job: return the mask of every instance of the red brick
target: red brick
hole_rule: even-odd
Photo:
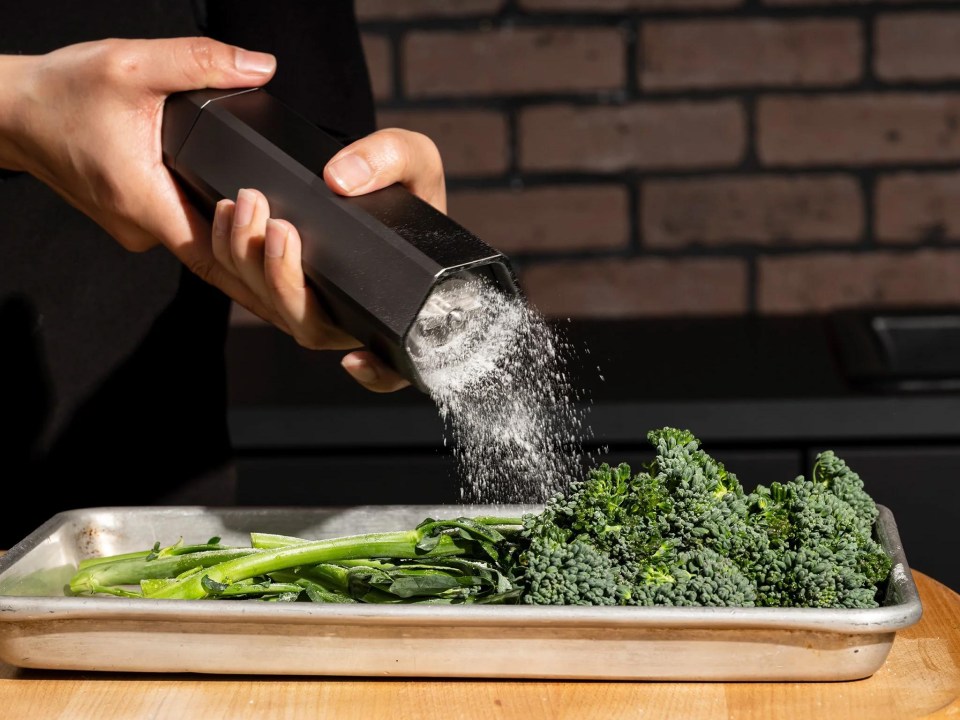
[[[960,93],[892,93],[888,94],[768,97],[760,100],[758,112],[758,149],[761,160],[766,164],[799,165],[841,164],[866,165],[881,163],[914,162],[945,163],[960,158]]]
[[[406,111],[378,111],[378,126],[383,127],[400,127],[420,132],[430,137],[436,144],[442,156],[446,175],[450,177],[463,176],[484,176],[500,174],[507,170],[509,162],[508,129],[506,119],[502,114],[494,111],[445,109],[440,110]]]
[[[876,195],[876,226],[878,239],[884,242],[917,242],[925,240],[960,241],[960,172],[944,173],[902,173],[882,178],[878,181]]]
[[[384,100],[392,97],[393,85],[393,69],[392,53],[390,41],[387,37],[380,35],[362,34],[362,43],[372,87],[373,95],[376,100]]]
[[[784,21],[750,19],[746,20],[655,21],[643,23],[640,47],[640,85],[647,90],[757,86],[845,85],[861,77],[863,47],[860,24],[853,20],[806,20]]]
[[[490,244],[506,253],[596,250],[625,248],[629,241],[630,224],[627,192],[624,187],[611,185],[539,187],[520,190],[492,190],[460,191],[449,194],[449,215]]]
[[[878,77],[888,81],[931,81],[954,80],[960,78],[960,13],[943,13],[901,14],[882,16],[877,19],[875,39],[875,70]]]
[[[521,273],[520,282],[533,305],[548,317],[597,317],[609,318],[655,316],[738,315],[746,311],[747,273],[744,261],[730,258],[669,259],[658,258],[645,258],[566,262],[536,265]]]
[[[738,7],[743,4],[743,0],[519,0],[519,4],[522,9],[530,11],[566,11],[607,12],[636,10],[645,11],[671,11],[710,10]]]
[[[522,169],[536,171],[576,170],[589,171],[614,171],[632,168],[653,169],[726,167],[737,165],[743,157],[746,145],[746,123],[743,109],[739,102],[731,100],[702,102],[647,102],[624,106],[581,107],[558,105],[529,108],[521,113],[519,126]]]
[[[405,91],[413,97],[492,95],[518,93],[584,92],[621,89],[625,81],[625,38],[622,30],[602,28],[507,28],[475,32],[412,32],[403,41]]]
[[[879,252],[868,254],[844,253],[769,257],[760,259],[758,266],[758,306],[761,313],[778,314],[816,313],[848,308],[890,308],[959,303],[960,299],[960,251],[922,250],[912,253]]]
[[[850,176],[832,175],[808,177],[733,177],[650,181],[642,185],[641,204],[642,239],[645,246],[660,248],[677,248],[693,245],[717,246],[743,244],[790,244],[800,242],[855,242],[862,236],[864,228],[864,211],[858,183]]]
[[[360,22],[402,20],[420,17],[446,17],[491,15],[497,13],[504,4],[503,0],[355,0],[356,14]]]

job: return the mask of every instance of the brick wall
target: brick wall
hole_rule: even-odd
[[[531,300],[549,315],[586,317],[804,313],[859,306],[917,306],[960,302],[960,2],[894,0],[356,0],[378,106],[378,125],[416,129],[434,138],[446,163],[450,216],[513,258]]]

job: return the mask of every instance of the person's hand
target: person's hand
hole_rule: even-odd
[[[276,63],[272,55],[250,51],[200,37],[151,40],[105,40],[68,46],[41,56],[0,56],[0,167],[31,173],[100,225],[127,250],[143,251],[162,243],[193,272],[254,312],[269,318],[270,310],[261,306],[257,295],[239,278],[227,272],[215,258],[210,244],[209,223],[193,208],[162,162],[161,137],[162,111],[168,94],[193,89],[261,86],[273,76]]]
[[[301,241],[296,229],[286,220],[271,218],[267,199],[255,189],[242,189],[235,200],[225,199],[218,203],[213,224],[213,253],[223,270],[244,283],[257,296],[259,306],[268,309],[266,314],[257,313],[293,336],[299,344],[312,349],[332,350],[357,348],[360,343],[332,324],[306,282],[301,263]],[[446,210],[445,184],[441,159],[434,143],[424,135],[400,129],[384,129],[343,148],[326,166],[323,176],[328,186],[340,194],[352,196],[368,193],[395,183],[400,183],[442,212]],[[408,381],[370,352],[354,351],[343,357],[342,366],[360,384],[374,392],[389,392],[408,386]]]
[[[333,349],[355,347],[357,342],[330,324],[306,286],[298,262],[300,247],[296,231],[284,222],[270,223],[271,248],[285,248],[268,263],[264,254],[269,207],[257,208],[247,232],[229,232],[229,246],[211,239],[210,225],[191,204],[162,161],[161,130],[164,101],[173,92],[207,88],[223,89],[262,86],[273,76],[276,64],[272,55],[257,53],[204,38],[177,38],[154,40],[105,40],[68,46],[41,56],[0,56],[0,167],[31,173],[96,222],[129,251],[144,251],[160,244],[170,250],[186,267],[258,316],[285,330],[307,347]],[[442,165],[435,147],[425,136],[401,130],[383,130],[343,150],[329,165],[324,178],[335,191],[351,195],[362,194],[398,181],[442,211],[446,211]],[[346,356],[342,364],[360,383],[374,391],[391,391],[409,384],[370,353],[356,352]],[[254,274],[250,268],[258,256],[261,268]]]

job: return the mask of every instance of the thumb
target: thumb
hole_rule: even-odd
[[[410,191],[442,212],[446,212],[446,200],[443,164],[437,147],[429,137],[420,133],[397,128],[387,128],[375,132],[340,150],[325,166],[324,177],[327,185],[340,194],[350,196],[365,194],[398,182]]]
[[[225,89],[263,85],[272,77],[276,69],[276,60],[273,55],[245,49],[203,37],[188,37],[140,41],[144,47],[139,48],[141,78],[146,87],[160,94],[169,94],[181,91],[209,88]]]

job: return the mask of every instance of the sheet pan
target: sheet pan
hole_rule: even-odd
[[[80,509],[57,514],[0,558],[0,661],[26,668],[101,671],[330,676],[725,681],[836,681],[868,677],[884,664],[897,632],[919,621],[922,609],[891,511],[881,506],[877,534],[895,563],[882,606],[874,609],[609,607],[356,605],[243,601],[140,600],[111,597],[69,597],[63,590],[81,558],[147,549],[157,540],[166,546],[182,536],[186,542],[201,542],[217,534],[227,544],[248,544],[251,530],[316,538],[414,527],[422,518],[488,514],[516,515],[537,506],[363,506],[344,508],[111,507]]]

